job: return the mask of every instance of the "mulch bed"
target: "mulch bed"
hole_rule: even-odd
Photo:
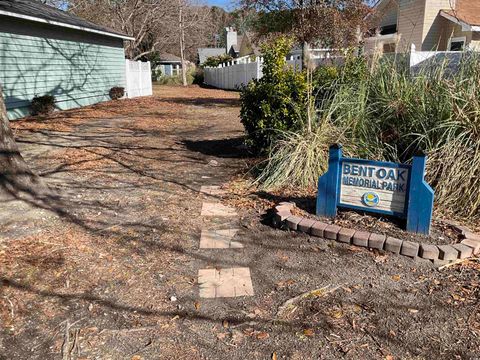
[[[436,211],[431,226],[431,232],[429,236],[407,232],[403,221],[392,217],[347,210],[339,210],[337,216],[333,219],[315,216],[316,196],[316,189],[298,190],[284,189],[266,192],[260,190],[243,178],[229,185],[230,195],[229,203],[233,206],[244,208],[255,209],[259,212],[266,212],[282,201],[292,202],[296,204],[296,208],[292,212],[296,215],[348,228],[384,234],[388,236],[410,241],[438,245],[449,245],[459,243],[462,239],[461,234],[443,219],[444,215]],[[478,231],[480,224],[464,219],[458,219],[461,224],[466,223],[474,232]]]

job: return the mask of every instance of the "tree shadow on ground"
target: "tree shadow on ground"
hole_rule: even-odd
[[[199,141],[185,140],[183,142],[184,146],[189,150],[196,152],[199,152],[205,155],[218,157],[223,158],[253,158],[253,154],[249,152],[247,148],[244,144],[244,137],[243,136],[239,137],[217,140],[197,140]]]
[[[214,107],[236,107],[240,106],[240,100],[232,98],[214,98],[206,97],[204,98],[170,98],[166,101],[184,105],[195,106],[199,106],[207,108]]]

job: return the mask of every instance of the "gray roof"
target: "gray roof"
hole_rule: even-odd
[[[199,64],[203,64],[207,59],[208,58],[214,56],[222,55],[226,54],[226,50],[223,48],[199,48],[198,51],[198,56]]]
[[[170,53],[160,53],[159,56],[159,62],[166,62],[170,63],[175,62],[181,62],[181,58],[177,56]]]
[[[101,33],[105,35],[129,39],[129,36],[115,31],[102,26],[97,25],[91,22],[66,12],[34,0],[0,0],[0,15],[18,17],[34,21],[39,21],[55,25],[73,28],[80,30]]]

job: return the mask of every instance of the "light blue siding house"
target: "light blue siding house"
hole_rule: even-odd
[[[58,108],[67,109],[88,105],[109,100],[109,90],[115,86],[125,87],[125,69],[124,40],[133,40],[133,38],[99,26],[62,11],[33,0],[0,0],[0,84],[3,88],[9,119],[14,119],[28,115],[30,103],[33,97],[48,94],[55,95]]]

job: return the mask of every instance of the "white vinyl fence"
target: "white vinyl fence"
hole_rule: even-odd
[[[204,70],[204,83],[207,85],[222,89],[235,90],[240,88],[244,85],[246,85],[253,79],[260,79],[263,75],[263,57],[256,57],[254,62],[248,55],[247,57],[238,58],[227,63],[221,64],[217,67],[206,67]],[[287,57],[287,64],[291,66],[297,71],[302,71],[302,62],[300,57],[295,55]],[[312,59],[316,65],[320,64],[326,58],[318,56]]]
[[[243,58],[239,58],[225,64],[221,64],[217,67],[208,67],[204,69],[204,83],[207,85],[222,89],[236,90],[247,84],[253,79],[260,79],[263,75],[263,57],[257,57],[255,61],[251,61],[249,56]],[[296,69],[301,70],[301,60],[288,60],[287,63]]]
[[[251,79],[260,79],[263,75],[262,70],[263,66],[263,62],[259,61],[251,62],[249,60],[243,63],[238,63],[235,61],[231,63],[218,65],[220,67],[208,67],[204,69],[204,83],[211,86],[222,89],[227,89],[232,90],[239,89],[242,85],[246,85]]]
[[[150,62],[146,62],[126,60],[126,97],[133,98],[143,96],[148,96],[153,94],[152,86],[151,67]]]
[[[427,71],[444,66],[446,73],[454,73],[458,70],[463,59],[473,55],[474,54],[469,52],[447,51],[415,51],[414,45],[412,47],[410,57],[410,72],[414,75],[423,71]]]

